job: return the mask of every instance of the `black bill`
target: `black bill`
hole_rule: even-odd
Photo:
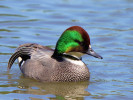
[[[98,54],[91,48],[89,48],[88,52],[85,53],[87,54],[100,59],[103,59],[103,57]]]

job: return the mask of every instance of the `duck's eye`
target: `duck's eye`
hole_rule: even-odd
[[[74,40],[75,42],[80,43],[80,41],[78,40]]]
[[[84,43],[79,41],[80,40],[75,40],[75,42],[76,42],[82,46],[84,45]]]

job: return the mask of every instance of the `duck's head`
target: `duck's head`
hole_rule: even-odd
[[[102,59],[102,57],[95,52],[91,47],[89,35],[88,34],[82,27],[78,26],[73,26],[65,30],[57,42],[56,47],[54,53],[52,57],[59,58],[57,57],[67,56],[71,56],[76,59],[77,59],[84,54],[87,54],[95,57],[98,58]]]

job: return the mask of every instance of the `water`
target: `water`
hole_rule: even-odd
[[[0,100],[66,100],[64,99],[73,100],[91,100],[99,99],[106,100],[133,100],[133,36],[133,0],[77,0],[50,0],[46,1],[42,0],[0,0]],[[69,83],[42,83],[31,79],[25,78],[22,76],[17,64],[16,62],[12,67],[11,71],[7,71],[7,64],[9,59],[11,55],[20,44],[29,43],[36,43],[54,48],[57,40],[63,31],[67,28],[74,25],[78,25],[83,27],[89,34],[91,38],[91,44],[93,49],[101,55],[103,56],[103,60],[98,59],[85,55],[82,60],[87,64],[88,68],[90,69],[91,75],[90,81],[85,82]]]

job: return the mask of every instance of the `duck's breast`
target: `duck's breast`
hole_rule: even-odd
[[[71,60],[67,59],[67,60],[65,59],[64,61],[60,62],[59,61],[57,65],[56,63],[56,66],[54,70],[54,74],[52,78],[53,81],[80,81],[89,80],[90,75],[89,70],[84,63],[80,60],[79,61],[75,60]]]

